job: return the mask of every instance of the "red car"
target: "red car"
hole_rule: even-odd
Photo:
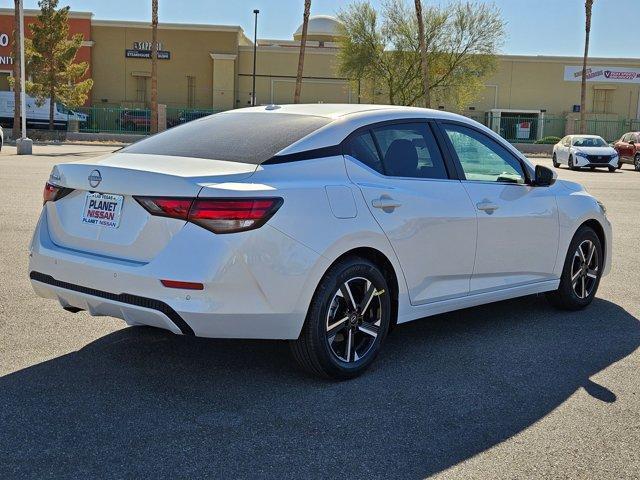
[[[126,110],[121,113],[119,120],[121,128],[128,130],[139,132],[149,132],[151,120],[150,119],[151,115],[149,110],[135,109],[131,110]]]
[[[623,135],[614,145],[615,150],[618,152],[619,158],[619,166],[621,169],[622,164],[626,163],[634,165],[636,171],[640,171],[640,132],[630,132]]]

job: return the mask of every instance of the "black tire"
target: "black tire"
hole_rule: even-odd
[[[590,166],[592,167],[589,167],[591,171],[595,171],[596,167]]]
[[[573,170],[577,170],[578,169],[574,164],[573,158],[570,154],[568,161],[568,165],[569,169]]]
[[[560,165],[557,161],[557,157],[555,153],[554,152],[552,159],[553,165],[555,168],[559,168],[560,166]]]
[[[640,153],[638,154],[636,154],[634,158],[634,165],[635,171],[640,171]]]
[[[599,285],[603,268],[604,256],[601,243],[596,233],[592,228],[584,226],[578,229],[571,242],[566,256],[559,288],[555,291],[546,293],[546,297],[552,305],[565,310],[579,310],[590,304],[595,296]],[[589,244],[594,246],[593,258],[589,256]],[[584,260],[578,254],[579,246],[583,252]],[[574,282],[571,278],[579,274]],[[589,261],[584,268],[585,260]]]
[[[359,257],[349,257],[333,265],[321,280],[312,299],[303,328],[298,339],[289,343],[294,357],[303,369],[315,375],[327,378],[340,379],[353,378],[363,373],[375,359],[380,350],[388,332],[391,320],[391,302],[387,282],[380,269],[370,261]],[[353,311],[353,303],[348,299],[352,296],[360,307],[367,302],[364,318]],[[368,292],[362,292],[368,287],[366,282],[370,282]],[[366,297],[372,299],[368,302],[361,301]],[[345,290],[345,283],[352,295]],[[369,333],[364,333],[361,328],[367,329]],[[345,318],[342,324],[339,324],[341,318]],[[361,356],[357,355],[359,347]]]

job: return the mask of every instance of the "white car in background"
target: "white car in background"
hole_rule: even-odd
[[[567,165],[570,169],[575,170],[586,167],[592,170],[596,168],[608,168],[610,172],[614,172],[618,168],[619,158],[617,151],[606,142],[602,137],[594,135],[568,135],[554,145],[552,158],[554,167],[558,168],[562,165]]]
[[[355,377],[372,363],[393,325],[440,313],[545,291],[552,304],[568,309],[584,308],[594,299],[601,277],[611,269],[611,228],[603,206],[576,183],[557,180],[553,171],[540,165],[534,167],[521,153],[491,130],[467,118],[446,112],[405,107],[318,104],[257,107],[230,111],[198,119],[136,143],[105,157],[54,166],[44,190],[44,205],[30,248],[30,279],[37,294],[57,300],[65,310],[123,318],[129,325],[150,325],[186,335],[235,338],[289,339],[297,362],[315,374],[336,378]]]

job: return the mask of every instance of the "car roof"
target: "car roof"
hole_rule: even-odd
[[[330,120],[328,124],[282,150],[278,155],[286,155],[308,150],[322,148],[338,144],[356,129],[379,122],[407,119],[430,119],[453,120],[475,123],[480,128],[487,130],[487,128],[467,117],[444,111],[413,107],[385,105],[357,104],[292,104],[288,105],[271,105],[238,109],[222,112],[217,115],[236,115],[240,116],[247,113],[259,113],[265,115],[265,119],[270,114],[286,114],[323,117]]]
[[[291,114],[318,116],[335,120],[348,115],[359,114],[368,114],[374,116],[382,111],[401,113],[399,112],[412,113],[418,116],[428,116],[432,118],[450,118],[459,116],[449,112],[437,110],[414,107],[372,104],[288,104],[280,105],[275,104],[263,106],[253,107],[231,110],[222,113],[229,113],[233,114],[262,112],[266,113],[273,112]]]

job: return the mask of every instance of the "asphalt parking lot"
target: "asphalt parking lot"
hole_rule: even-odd
[[[601,284],[596,301],[585,311],[569,313],[553,310],[540,295],[432,317],[396,328],[370,372],[350,382],[332,383],[309,378],[294,367],[286,342],[192,339],[149,328],[126,328],[120,320],[65,312],[53,302],[35,297],[27,280],[27,246],[41,207],[41,191],[53,164],[108,153],[113,146],[34,146],[35,156],[17,157],[10,146],[0,152],[0,359],[0,478],[366,478],[588,478],[640,478],[640,174],[629,167],[615,173],[559,170],[559,177],[581,182],[606,205],[614,227],[613,271]]]

